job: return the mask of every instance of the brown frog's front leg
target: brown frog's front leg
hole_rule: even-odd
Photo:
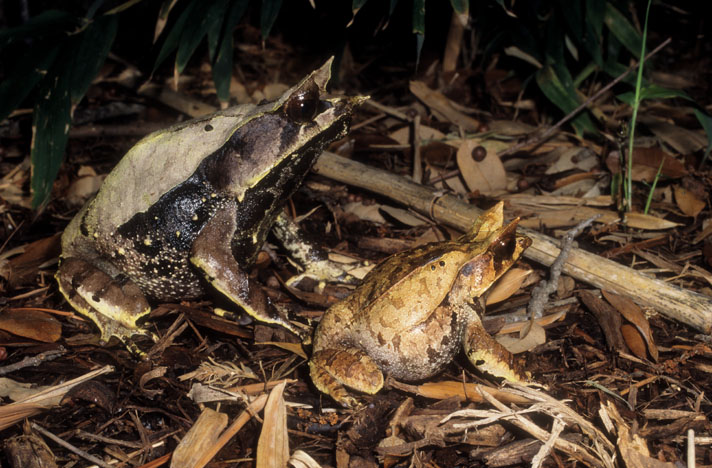
[[[55,277],[58,282],[60,291],[72,307],[95,322],[101,332],[101,342],[108,342],[112,335],[131,346],[130,339],[135,334],[144,335],[149,334],[136,324],[137,320],[150,312],[150,307],[144,295],[137,285],[123,275],[113,277],[91,263],[74,257],[62,258]]]
[[[473,365],[479,370],[494,376],[514,382],[526,383],[529,379],[514,359],[513,355],[490,335],[484,328],[478,313],[472,305],[465,303],[461,306],[471,308],[470,319],[466,327],[463,343],[465,354]]]
[[[496,269],[489,267],[492,257],[484,256],[477,261],[469,263],[462,268],[446,299],[453,314],[465,320],[465,327],[463,341],[463,349],[470,362],[479,370],[500,378],[515,382],[527,382],[529,379],[519,366],[511,353],[498,342],[485,330],[480,317],[484,312],[484,294],[486,290],[495,280],[496,276],[487,281],[481,281],[484,275],[496,275]],[[483,288],[472,287],[474,285],[483,285]]]
[[[262,322],[279,325],[303,339],[307,336],[305,332],[297,328],[288,320],[280,315],[263,290],[260,285],[250,280],[248,274],[239,265],[232,254],[231,241],[237,228],[236,215],[237,211],[235,201],[225,203],[205,225],[193,243],[190,260],[205,276],[207,280],[214,288],[240,307],[249,315]]]

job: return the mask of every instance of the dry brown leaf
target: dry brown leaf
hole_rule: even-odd
[[[301,450],[296,450],[292,456],[289,461],[290,466],[294,468],[321,468],[321,465],[313,459],[310,455],[305,452]]]
[[[657,174],[660,163],[664,158],[661,175],[671,178],[677,178],[687,175],[688,171],[685,169],[684,164],[676,159],[670,154],[657,147],[649,148],[635,148],[633,152],[633,165],[632,178],[636,181],[641,181],[652,182]],[[618,152],[611,152],[606,160],[606,164],[610,171],[614,173],[620,172],[620,162]]]
[[[595,222],[606,224],[612,224],[620,220],[620,216],[617,212],[587,207],[576,207],[578,208],[550,209],[546,211],[540,210],[533,216],[527,217],[520,222],[520,225],[532,228],[538,228],[541,223],[548,228],[556,228],[573,226],[596,215],[601,215]],[[626,216],[626,223],[629,227],[647,230],[656,230],[669,229],[680,225],[651,215],[647,215],[640,213],[628,213]]]
[[[14,257],[3,267],[2,272],[6,277],[12,288],[30,282],[37,276],[39,267],[49,260],[58,256],[60,252],[60,242],[61,232],[55,235],[37,240],[29,244],[25,245],[23,253],[18,256]]]
[[[647,359],[647,355],[645,343],[638,329],[632,325],[628,324],[622,324],[620,331],[627,346],[635,356],[641,359]]]
[[[687,216],[695,217],[704,209],[706,204],[705,201],[701,200],[692,192],[678,185],[674,185],[674,190],[675,200],[679,209]]]
[[[506,172],[501,161],[494,151],[488,150],[482,145],[480,141],[472,139],[473,140],[463,140],[457,152],[457,162],[461,173],[470,191],[478,191],[483,194],[491,194],[499,192],[506,189],[507,181]],[[474,158],[474,153],[478,147],[482,147],[478,151],[486,150],[486,155],[483,160],[477,161]]]
[[[532,350],[534,348],[546,342],[546,333],[543,327],[535,323],[533,323],[526,335],[522,338],[509,335],[497,335],[496,340],[512,354],[517,354]]]
[[[381,211],[404,225],[412,227],[415,226],[421,226],[428,223],[427,219],[412,211],[386,205],[381,205]]]
[[[9,309],[0,313],[0,329],[11,333],[15,335],[43,342],[56,342],[61,336],[61,326],[60,322],[50,315],[40,311],[32,310],[19,310]]]
[[[170,468],[192,468],[196,466],[197,462],[202,456],[205,449],[213,444],[218,438],[227,425],[228,419],[227,415],[213,410],[209,408],[205,408],[202,412],[197,420],[181,440],[173,453]]]
[[[441,382],[429,382],[415,386],[411,386],[399,384],[399,388],[402,386],[406,387],[411,391],[415,391],[418,395],[433,399],[446,399],[455,396],[475,402],[482,402],[483,399],[478,390],[486,391],[494,396],[499,400],[505,402],[521,404],[525,404],[530,401],[529,399],[512,393],[483,385],[456,381],[443,381]]]
[[[429,88],[426,84],[420,81],[411,81],[409,86],[412,93],[427,106],[432,110],[441,115],[450,122],[468,131],[476,132],[479,128],[480,122],[475,119],[457,110],[446,96],[440,92]]]
[[[256,457],[256,466],[259,468],[282,468],[286,467],[289,457],[289,444],[287,428],[286,407],[283,397],[286,381],[272,389],[265,405],[264,412],[264,417],[262,430],[258,442]]]
[[[351,202],[343,206],[344,211],[355,215],[361,219],[381,224],[386,224],[386,221],[380,213],[380,204],[365,204],[359,201],[360,202]]]
[[[705,136],[702,134],[670,123],[652,118],[644,118],[643,120],[648,128],[658,137],[680,154],[684,155],[688,155],[705,148],[707,144]]]
[[[263,341],[261,342],[255,342],[256,345],[270,345],[275,346],[290,352],[306,360],[308,357],[305,352],[303,348],[301,343],[278,342],[268,341]]]
[[[401,145],[406,146],[410,145],[412,143],[411,138],[411,126],[405,126],[391,133],[389,137]],[[419,134],[421,141],[428,140],[442,140],[445,138],[445,134],[436,129],[422,125],[419,128]]]
[[[658,352],[649,323],[647,319],[639,306],[629,299],[605,290],[601,291],[605,298],[615,309],[619,311],[622,316],[636,328],[647,345],[648,350],[653,360],[657,362],[658,358]]]
[[[486,299],[486,305],[488,305],[504,301],[513,295],[517,291],[518,291],[526,277],[532,273],[532,269],[516,268],[512,268],[504,274],[490,290]]]

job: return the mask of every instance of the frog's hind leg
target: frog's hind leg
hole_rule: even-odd
[[[342,349],[331,349],[327,348],[314,352],[309,363],[311,378],[318,390],[329,395],[335,400],[344,406],[351,407],[358,406],[358,402],[353,398],[349,396],[344,386],[369,394],[375,394],[383,387],[384,377],[378,365],[364,352],[356,348]]]
[[[60,291],[72,307],[95,322],[101,332],[101,342],[108,342],[112,335],[125,342],[132,336],[138,334],[146,335],[146,331],[137,326],[136,321],[150,312],[150,307],[144,295],[136,284],[126,278],[120,277],[115,278],[111,276],[87,261],[71,257],[62,259],[55,277],[58,283]]]
[[[193,244],[190,260],[205,276],[206,280],[218,291],[240,307],[249,315],[262,322],[280,325],[303,339],[307,336],[303,331],[298,329],[288,320],[280,315],[259,284],[249,279],[248,274],[239,265],[232,254],[231,241],[237,228],[236,209],[234,203],[226,202],[205,225]]]

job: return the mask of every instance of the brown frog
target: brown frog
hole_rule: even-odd
[[[483,295],[494,282],[514,264],[531,242],[528,237],[516,234],[517,219],[503,227],[503,206],[501,202],[478,218],[468,233],[455,240],[433,243],[393,255],[375,267],[352,294],[327,310],[315,332],[312,358],[309,363],[311,376],[317,388],[345,406],[355,406],[358,402],[346,392],[345,386],[369,394],[377,393],[384,385],[384,373],[402,381],[415,381],[427,378],[441,371],[462,346],[469,360],[479,369],[511,381],[526,381],[525,375],[515,364],[511,354],[498,343],[484,330],[479,315],[483,310]]]

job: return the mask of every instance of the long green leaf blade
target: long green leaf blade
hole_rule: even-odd
[[[260,20],[262,37],[264,41],[269,35],[278,15],[281,8],[282,0],[263,0],[261,11],[261,16]]]
[[[71,74],[70,89],[72,103],[76,104],[82,99],[89,86],[99,71],[106,58],[115,38],[118,25],[118,17],[114,15],[98,17],[81,33],[78,46],[73,50],[71,69],[66,72]]]
[[[13,110],[17,108],[46,74],[57,56],[60,48],[58,44],[53,47],[44,47],[33,50],[21,59],[17,64],[12,67],[13,73],[0,83],[0,121],[4,120]]]
[[[51,194],[52,185],[62,161],[71,121],[71,103],[69,74],[64,73],[46,77],[41,86],[39,95],[34,109],[33,120],[33,135],[31,149],[31,176],[32,208],[37,209],[42,209],[48,201]],[[66,52],[60,55],[60,60],[69,58]]]

